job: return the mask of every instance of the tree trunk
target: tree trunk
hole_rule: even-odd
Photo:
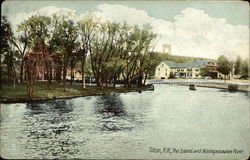
[[[74,79],[73,66],[71,61],[70,72],[71,77],[70,82],[71,86],[73,83]]]
[[[66,57],[67,56],[63,56],[65,57],[63,68],[63,81],[64,91],[66,91],[66,79],[67,71],[67,67],[66,64],[67,66],[66,62],[67,64]]]
[[[20,82],[23,83],[23,77],[24,69],[23,71],[24,67],[24,63],[23,60],[24,62],[23,58],[21,62],[20,73]]]
[[[141,72],[138,77],[138,87],[142,87],[143,75]]]
[[[103,82],[101,82],[101,90],[105,89],[103,87]]]
[[[14,65],[13,66],[13,87],[15,87],[16,83],[16,71]]]
[[[131,88],[131,83],[130,78],[128,78],[127,87],[130,88]]]
[[[48,88],[51,89],[52,89],[52,62],[50,62],[49,67],[49,78],[48,82],[49,80],[48,84]]]
[[[100,86],[100,78],[99,73],[97,73],[95,78],[96,80],[97,87],[98,86]]]
[[[116,86],[116,78],[117,77],[113,78],[113,88],[117,87]]]
[[[148,75],[146,71],[145,76],[143,84],[145,87],[146,80]]]
[[[67,71],[66,67],[64,67],[63,72],[63,81],[64,91],[66,91],[66,77]]]
[[[82,65],[82,89],[85,89],[86,88],[85,77],[85,60],[83,60]]]

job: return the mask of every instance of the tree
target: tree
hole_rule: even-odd
[[[234,74],[236,75],[240,74],[241,62],[242,61],[240,57],[241,56],[238,56],[235,62],[234,69]]]
[[[232,68],[232,65],[226,56],[222,55],[218,57],[217,62],[217,71],[221,73],[226,76],[229,75]],[[226,78],[225,76],[224,78]]]
[[[24,65],[26,77],[27,83],[26,81],[27,91],[27,95],[30,99],[32,97],[34,92],[34,88],[38,79],[39,73],[40,71],[40,73],[45,69],[46,65],[47,64],[45,64],[47,60],[45,59],[50,59],[50,55],[49,54],[45,54],[45,57],[43,52],[29,52],[24,58]]]
[[[138,81],[138,86],[140,87],[144,85],[145,85],[146,80],[148,75],[149,68],[147,67],[151,66],[152,63],[153,65],[153,60],[151,64],[151,59],[154,57],[153,52],[151,52],[149,51],[152,46],[151,45],[152,41],[158,36],[152,32],[152,27],[149,25],[144,25],[141,30],[141,34],[139,40],[140,41],[139,45],[140,50],[138,50],[139,58],[139,60],[137,66],[139,78]],[[144,80],[143,78],[144,75]]]
[[[28,33],[29,31],[29,35],[27,36],[28,40],[29,41],[28,46],[32,51],[37,52],[41,52],[44,58],[45,62],[45,67],[44,71],[46,71],[45,73],[45,77],[48,81],[48,88],[51,89],[52,87],[52,59],[48,58],[45,58],[51,54],[52,54],[48,43],[50,40],[50,33],[49,31],[51,22],[51,18],[46,16],[39,16],[35,15],[35,16],[30,17],[26,22],[27,27],[29,28]]]
[[[69,20],[64,17],[61,18],[56,15],[54,15],[53,18],[53,25],[55,25],[54,32],[52,36],[51,43],[53,43],[53,46],[55,46],[53,49],[54,52],[62,59],[63,63],[62,62],[63,72],[63,81],[64,91],[66,91],[66,80],[68,65],[70,61],[71,61],[73,57],[73,53],[75,49],[77,40],[77,32],[76,27],[73,21],[71,20]]]
[[[2,19],[1,27],[1,51],[0,60],[1,58],[0,65],[0,78],[1,82],[0,83],[2,82],[2,72],[4,68],[3,68],[2,64],[6,65],[7,74],[7,78],[8,82],[12,82],[15,87],[16,73],[16,65],[18,62],[18,55],[14,48],[12,41],[14,41],[14,36],[10,23],[6,17],[4,16],[0,18]]]
[[[80,60],[81,64],[82,82],[82,89],[84,89],[86,88],[85,79],[86,61],[88,52],[92,52],[92,48],[91,47],[93,39],[94,38],[98,23],[95,21],[95,17],[94,17],[91,15],[87,15],[79,22],[78,23],[78,31],[80,36],[81,42],[81,47],[82,45],[80,52]]]
[[[11,42],[12,42],[17,49],[20,55],[20,62],[21,60],[20,67],[20,82],[22,83],[24,79],[24,59],[26,51],[27,48],[29,43],[29,39],[28,37],[30,33],[29,30],[30,29],[28,25],[27,26],[27,21],[25,21],[23,22],[19,25],[17,29],[17,33],[19,33],[18,37],[16,38],[12,38]]]
[[[211,76],[210,73],[209,69],[206,67],[204,67],[200,69],[200,75],[203,76]]]
[[[242,78],[248,78],[249,76],[249,62],[246,60],[244,60],[241,65],[240,69],[240,73]]]

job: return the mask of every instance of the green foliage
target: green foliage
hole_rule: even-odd
[[[16,66],[18,65],[19,61],[19,56],[17,52],[16,52],[13,44],[12,43],[14,36],[11,27],[10,23],[6,17],[4,16],[2,17],[1,18],[2,21],[1,26],[1,57],[0,55],[1,63],[1,75],[6,75],[7,73],[7,79],[9,82],[13,82],[14,85],[16,78]],[[2,76],[1,79],[2,81]]]
[[[35,51],[40,49],[39,46],[46,44],[46,43],[48,40],[50,35],[49,32],[49,26],[51,23],[51,18],[46,16],[38,16],[37,15],[30,17],[24,24],[29,28],[28,33],[29,31],[28,39],[29,43],[29,47],[33,50]]]
[[[210,76],[210,72],[208,68],[204,67],[200,69],[200,75],[203,76]]]
[[[249,61],[245,60],[244,60],[241,65],[240,69],[240,73],[243,79],[244,78],[248,78],[249,76]]]
[[[238,56],[235,63],[234,68],[234,74],[236,75],[240,74],[240,70],[241,64],[242,62],[240,61],[242,61],[240,57],[241,56]]]
[[[62,17],[55,14],[52,18],[44,16],[35,15],[24,21],[19,25],[17,31],[19,35],[15,45],[21,56],[20,60],[23,62],[26,52],[26,48],[30,51],[43,51],[40,46],[48,46],[49,55],[51,52],[59,63],[58,66],[53,66],[53,64],[45,62],[47,67],[46,74],[55,70],[60,79],[63,71],[64,86],[66,86],[65,80],[69,66],[71,71],[75,69],[82,74],[93,75],[97,81],[97,85],[113,82],[115,84],[116,79],[124,78],[129,86],[130,81],[136,77],[140,77],[140,83],[142,83],[143,76],[153,75],[155,66],[162,60],[162,56],[151,51],[154,49],[152,44],[157,35],[152,32],[152,28],[150,25],[136,26],[129,26],[126,22],[122,23],[106,21],[102,22],[96,17],[92,15],[85,15],[82,20],[81,20],[76,23],[67,16]],[[21,65],[21,69],[22,75],[25,68]]]
[[[217,71],[225,75],[228,75],[230,72],[232,68],[232,64],[231,63],[226,56],[222,55],[217,59]]]

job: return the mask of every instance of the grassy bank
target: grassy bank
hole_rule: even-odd
[[[18,84],[14,87],[11,85],[3,84],[2,87],[2,91],[1,95],[0,102],[4,103],[19,102],[24,102],[32,100],[44,100],[48,99],[65,98],[76,97],[85,96],[98,95],[114,93],[120,93],[138,91],[142,91],[149,90],[149,88],[145,87],[140,87],[133,86],[130,88],[119,87],[115,88],[109,87],[104,87],[103,90],[99,87],[95,86],[87,86],[85,90],[82,90],[80,85],[79,84],[67,85],[67,90],[65,93],[63,90],[63,86],[58,84],[53,84],[53,89],[48,89],[47,84],[45,83],[38,83],[35,88],[32,98],[29,98],[27,95],[26,85],[24,84]]]

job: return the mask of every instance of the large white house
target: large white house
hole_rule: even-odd
[[[216,73],[216,62],[215,62],[211,60],[193,60],[195,61],[190,61],[181,64],[170,61],[164,61],[162,62],[156,67],[155,72],[155,78],[158,79],[165,79],[169,78],[171,74],[175,77],[180,77],[197,78],[201,78],[200,71],[201,68],[206,67],[210,70]]]

